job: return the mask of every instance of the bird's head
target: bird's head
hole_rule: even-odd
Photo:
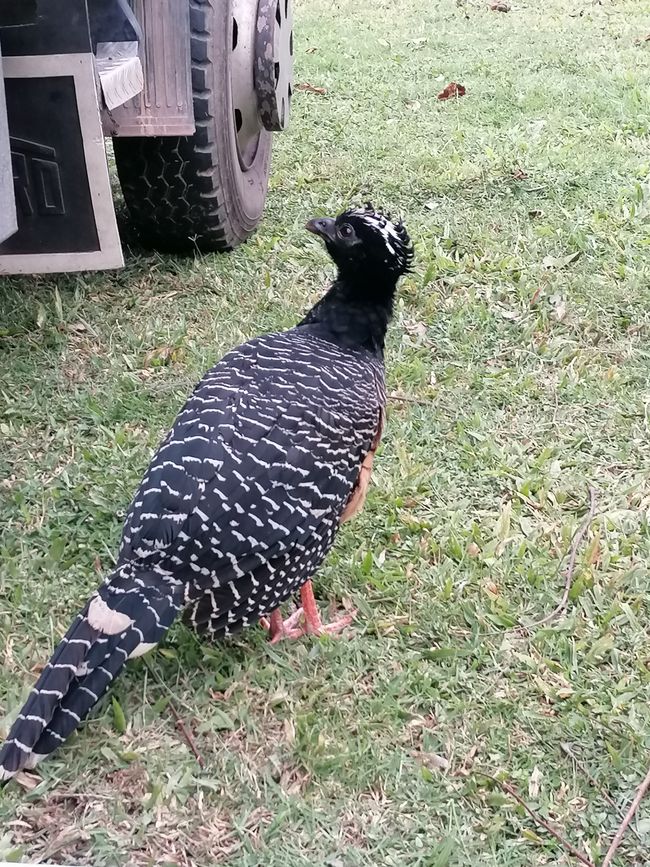
[[[338,268],[340,277],[344,280],[363,284],[390,283],[395,284],[398,278],[409,271],[414,256],[413,247],[405,227],[401,222],[393,222],[390,217],[374,209],[368,202],[364,207],[349,209],[335,218],[315,218],[306,223],[306,228],[323,239],[329,254]]]

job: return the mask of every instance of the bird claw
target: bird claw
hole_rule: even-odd
[[[352,623],[356,615],[356,610],[347,613],[329,623],[323,624],[320,620],[320,616],[316,621],[306,615],[304,610],[301,606],[283,621],[279,609],[272,613],[270,618],[260,618],[260,624],[269,631],[270,644],[276,644],[285,639],[296,639],[308,635],[320,636],[325,635],[336,636]]]
[[[259,619],[260,625],[269,632],[270,643],[275,644],[285,637],[294,638],[304,634],[304,630],[294,628],[304,613],[301,606],[287,618],[283,620],[279,609],[274,610],[269,617],[263,617]]]
[[[301,607],[282,623],[282,629],[271,637],[271,644],[275,644],[284,639],[296,639],[308,635],[320,636],[325,635],[336,636],[353,622],[356,610],[346,614],[327,624],[320,623],[319,625],[315,626],[306,621],[297,627],[293,624],[297,623],[304,615],[303,607]]]

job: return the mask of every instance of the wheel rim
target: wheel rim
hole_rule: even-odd
[[[265,129],[272,131],[282,131],[288,126],[292,91],[293,57],[293,16],[291,0],[259,0],[256,29],[254,81],[261,121]]]
[[[230,84],[234,126],[238,156],[241,168],[245,171],[250,168],[255,159],[263,127],[258,110],[254,76],[257,10],[254,0],[232,0],[231,39],[231,67]]]

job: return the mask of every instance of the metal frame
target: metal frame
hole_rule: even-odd
[[[100,249],[92,251],[38,254],[0,254],[0,274],[56,273],[60,272],[118,268],[124,264],[115,213],[96,92],[94,63],[92,54],[58,54],[3,58],[3,70],[5,78],[32,78],[61,75],[74,77],[78,112],[91,197]]]
[[[135,15],[142,28],[144,37],[139,44],[139,55],[144,71],[144,88],[137,96],[112,110],[103,111],[103,127],[106,135],[133,137],[140,136],[184,136],[194,134],[196,128],[194,119],[191,68],[190,27],[190,7],[187,0],[129,0]]]

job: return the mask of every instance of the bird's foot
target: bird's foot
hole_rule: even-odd
[[[270,643],[274,644],[280,641],[284,638],[298,638],[305,634],[306,630],[302,626],[296,628],[296,624],[300,621],[303,611],[302,607],[295,611],[287,618],[283,620],[281,612],[279,608],[273,611],[268,618],[266,617],[260,618],[260,624],[268,631]]]
[[[284,621],[279,609],[274,610],[268,619],[263,617],[260,622],[269,632],[270,643],[275,644],[284,639],[295,639],[307,635],[336,635],[352,623],[357,611],[352,611],[327,624],[323,624],[313,594],[311,582],[309,581],[300,589],[302,605]]]

